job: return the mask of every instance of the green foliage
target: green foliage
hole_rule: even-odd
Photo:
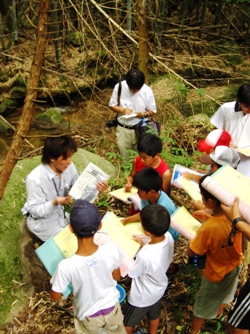
[[[108,161],[117,166],[117,169],[118,173],[116,177],[112,177],[109,181],[110,186],[114,189],[118,189],[124,186],[127,177],[130,173],[132,167],[132,163],[134,159],[138,154],[136,151],[130,150],[129,149],[130,157],[128,162],[124,162],[124,161],[123,157],[119,154],[115,152],[107,152],[106,155],[108,159]]]
[[[167,161],[167,162],[169,166],[172,170],[175,164],[180,164],[184,166],[191,167],[193,163],[194,159],[189,153],[186,149],[180,147],[179,143],[177,143],[175,134],[179,127],[183,125],[183,121],[179,119],[175,114],[172,119],[169,122],[168,126],[165,128],[164,132],[161,136],[162,141],[165,149],[163,150],[161,155],[164,160]]]
[[[62,115],[57,109],[53,108],[49,108],[46,112],[42,114],[37,116],[35,119],[36,121],[40,121],[49,123],[54,124],[60,124],[65,122],[65,120]]]
[[[197,94],[202,97],[206,96],[205,95],[205,89],[204,88],[200,88],[196,90]]]
[[[17,105],[17,104],[14,100],[10,99],[5,99],[7,100],[3,100],[0,105],[0,114],[8,115],[12,113],[15,109]]]
[[[83,45],[85,37],[83,33],[81,32],[76,31],[72,31],[68,33],[66,37],[66,41],[70,44],[72,44],[74,46],[79,47]]]

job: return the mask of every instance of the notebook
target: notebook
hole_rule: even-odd
[[[220,168],[214,173],[210,176],[206,177],[206,179],[202,182],[202,186],[224,204],[228,206],[232,206],[237,195],[239,198],[239,209],[242,216],[246,222],[250,223],[250,198],[249,194],[250,184],[250,179],[246,177],[228,165],[225,165]]]
[[[171,215],[171,226],[186,238],[190,240],[194,238],[198,230],[201,225],[201,223],[192,216],[184,206],[180,206],[182,207],[177,208],[175,212]]]

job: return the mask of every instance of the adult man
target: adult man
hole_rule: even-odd
[[[219,129],[223,129],[228,132],[231,136],[232,140],[231,145],[236,148],[242,148],[250,146],[250,130],[249,132],[250,124],[250,84],[245,84],[239,87],[237,95],[237,101],[224,103],[216,112],[211,118],[210,121],[213,125]],[[250,178],[250,158],[240,153],[240,162],[237,168],[238,171],[244,175]]]
[[[61,136],[59,137],[50,137],[46,138],[42,154],[42,164],[33,169],[26,179],[27,201],[22,209],[22,213],[27,216],[27,225],[30,231],[43,241],[45,241],[59,233],[69,222],[69,216],[65,209],[65,205],[72,203],[72,197],[68,195],[70,189],[79,176],[72,160],[72,156],[77,151],[77,144],[74,139],[69,136]],[[97,190],[104,191],[107,185],[104,181],[97,184]]]
[[[116,137],[119,150],[125,161],[126,162],[129,158],[129,154],[128,150],[136,150],[137,139],[135,133],[134,126],[140,122],[142,117],[146,119],[156,113],[156,105],[154,95],[150,87],[145,84],[145,76],[139,69],[131,69],[126,75],[126,80],[123,81],[115,85],[109,104],[111,108],[117,115],[118,126],[116,132]],[[119,85],[121,91],[119,92]]]

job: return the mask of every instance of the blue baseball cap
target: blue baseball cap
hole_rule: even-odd
[[[72,226],[75,233],[80,237],[85,237],[94,235],[97,231],[100,225],[101,219],[101,217],[96,206],[92,204],[85,200],[77,199],[72,206],[70,214],[70,220],[71,226]]]

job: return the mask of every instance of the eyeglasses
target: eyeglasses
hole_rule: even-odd
[[[232,239],[233,235],[234,237],[235,235],[238,231],[236,229],[232,229],[230,233],[228,238],[228,242],[227,245],[222,245],[221,248],[224,248],[228,246],[232,246],[234,245],[234,241]]]

